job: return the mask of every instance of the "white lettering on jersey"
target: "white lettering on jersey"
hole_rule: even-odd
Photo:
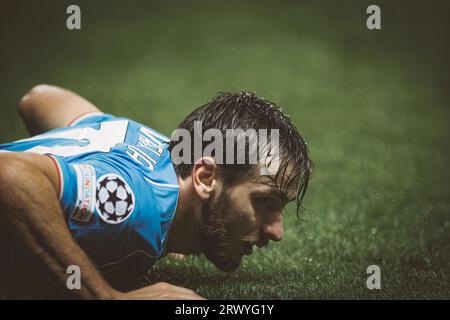
[[[42,154],[50,154],[60,156],[74,156],[89,152],[108,152],[116,145],[124,142],[129,122],[128,120],[122,120],[118,121],[101,122],[99,130],[90,127],[69,129],[59,132],[46,133],[30,138],[18,141],[18,142],[40,140],[54,138],[76,140],[80,142],[86,141],[88,143],[83,146],[70,145],[64,146],[36,146],[27,150],[27,152]]]
[[[152,172],[154,170],[154,166],[152,163],[156,164],[156,161],[150,157],[145,153],[136,147],[128,145],[126,152],[133,160],[144,166],[149,168]]]
[[[150,156],[146,151],[151,152],[156,158],[160,158],[164,150],[165,144],[170,141],[163,136],[145,127],[141,127],[139,136],[137,146],[128,146],[126,152],[131,158],[143,166],[149,168],[149,170],[153,171],[155,167],[153,166],[157,164],[157,160]]]

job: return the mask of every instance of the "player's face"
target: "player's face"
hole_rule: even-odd
[[[220,269],[224,271],[231,271],[236,269],[239,265],[243,255],[251,255],[254,244],[260,247],[267,246],[270,240],[279,241],[283,235],[283,220],[282,211],[285,204],[295,198],[295,188],[291,189],[287,197],[279,195],[275,189],[270,186],[270,178],[266,177],[256,181],[248,181],[223,191],[216,199],[208,201],[203,205],[202,212],[201,240],[202,250],[206,257]]]

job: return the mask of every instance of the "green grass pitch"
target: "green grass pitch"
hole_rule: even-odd
[[[41,2],[11,1],[2,12],[0,63],[0,143],[25,137],[26,132],[15,111],[17,100],[32,86],[39,83],[50,83],[69,88],[88,98],[105,111],[138,120],[168,135],[193,108],[207,101],[218,91],[251,90],[283,106],[308,143],[315,166],[315,173],[306,196],[300,222],[296,217],[293,205],[286,208],[284,240],[243,259],[241,268],[230,274],[221,273],[202,257],[189,257],[181,261],[167,258],[157,263],[143,282],[164,281],[194,289],[207,298],[238,299],[329,299],[450,298],[450,180],[449,125],[448,24],[438,1],[414,4],[404,1],[396,5],[381,0],[382,30],[370,31],[365,28],[365,9],[370,3],[365,1],[325,2],[298,1],[278,2],[259,1],[223,3],[170,1],[166,3],[146,1],[116,3],[111,1],[78,1],[82,14],[82,30],[69,32],[65,26],[67,1]],[[381,267],[381,290],[368,290],[366,268],[373,263]]]

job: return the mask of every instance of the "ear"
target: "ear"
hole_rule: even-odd
[[[213,192],[216,187],[217,177],[216,178],[218,168],[216,163],[214,159],[210,157],[202,157],[196,161],[193,167],[192,174],[192,178],[194,189],[197,195],[203,200],[210,198]]]

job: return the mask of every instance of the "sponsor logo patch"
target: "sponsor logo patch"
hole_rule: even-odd
[[[99,215],[102,220],[110,224],[118,224],[124,221],[130,217],[135,207],[135,198],[132,190],[123,178],[115,174],[106,174],[97,179],[96,194],[96,208]]]
[[[74,165],[77,177],[78,193],[75,208],[71,216],[72,219],[81,222],[89,222],[92,217],[94,211],[95,203],[95,192],[96,178],[95,171],[93,167],[89,165]]]

